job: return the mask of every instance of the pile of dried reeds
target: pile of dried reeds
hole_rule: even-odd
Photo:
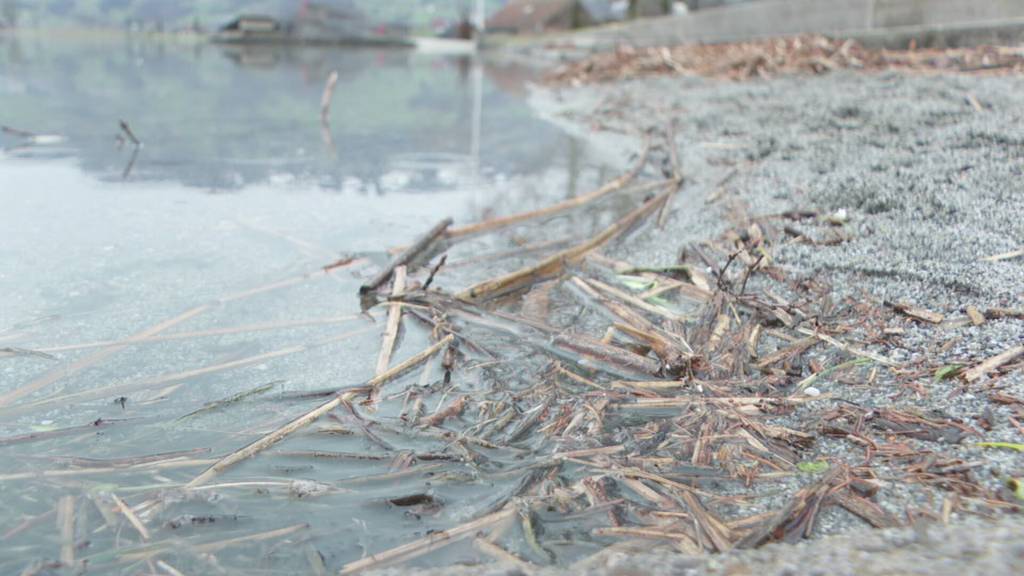
[[[839,69],[874,71],[894,69],[919,72],[942,71],[965,73],[1024,73],[1024,49],[992,46],[956,49],[884,50],[868,49],[856,41],[833,39],[818,34],[748,42],[648,47],[621,46],[614,51],[597,54],[557,69],[548,77],[553,82],[592,83],[655,75],[678,74],[742,80],[754,77],[766,78],[778,75],[800,73],[820,74]]]

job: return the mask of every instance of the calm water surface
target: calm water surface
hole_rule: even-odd
[[[317,570],[319,556],[328,569],[465,520],[494,494],[496,483],[445,466],[390,477],[402,468],[393,461],[315,460],[267,454],[236,467],[211,488],[189,493],[174,491],[217,457],[244,445],[315,405],[316,400],[294,400],[295,392],[357,384],[372,375],[381,339],[382,311],[361,315],[356,290],[389,257],[385,249],[409,242],[444,216],[463,222],[549,204],[605,177],[602,168],[587,161],[580,144],[533,115],[524,100],[531,72],[454,57],[400,51],[228,49],[115,40],[71,43],[39,38],[0,39],[0,124],[33,134],[0,134],[0,447],[1,573],[10,574],[72,554],[78,567],[93,566],[89,573],[149,573],[148,559],[162,559],[187,573],[291,573]],[[537,239],[514,231],[459,245],[448,281],[486,275],[471,258],[571,232],[581,222],[567,220]],[[276,449],[379,452],[366,438],[334,434],[352,423],[328,419]],[[396,359],[406,358],[430,343],[427,330],[407,319]],[[111,492],[137,508],[151,531],[147,542],[114,509]],[[427,491],[446,504],[439,509],[392,507],[386,499]],[[340,73],[327,128],[320,123],[319,102],[324,80],[332,69]],[[422,559],[421,563],[472,560],[477,556],[469,545]],[[281,546],[281,538],[226,541],[307,523]],[[429,448],[396,435],[387,439],[396,450]],[[142,143],[138,150],[119,133],[122,119]],[[324,265],[350,258],[354,262],[325,274]],[[238,401],[204,410],[210,402],[234,398]],[[440,375],[413,375],[429,386]]]

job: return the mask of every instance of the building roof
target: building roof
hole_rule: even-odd
[[[274,18],[270,16],[259,14],[243,14],[232,20],[220,28],[221,31],[238,31],[254,25],[261,28],[277,30],[281,24]]]

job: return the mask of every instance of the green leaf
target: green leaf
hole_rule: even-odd
[[[653,296],[647,299],[647,303],[648,302],[667,309],[671,309],[672,305],[671,302],[660,296]]]
[[[942,367],[936,370],[934,377],[935,382],[937,382],[957,376],[964,366],[960,364],[951,364]]]
[[[802,472],[810,474],[815,474],[824,472],[829,469],[829,462],[822,460],[814,461],[801,462],[797,464],[798,469]]]
[[[625,275],[618,275],[617,277],[620,283],[621,283],[630,289],[636,291],[643,291],[651,289],[656,285],[655,281],[640,277]]]
[[[1014,450],[1020,452],[1024,452],[1024,444],[1019,443],[1001,442],[980,442],[975,444],[976,446],[986,448],[1001,448]]]

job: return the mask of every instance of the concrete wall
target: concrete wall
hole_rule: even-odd
[[[738,40],[769,36],[809,33],[842,34],[853,35],[899,29],[905,34],[910,28],[976,28],[980,25],[1015,24],[1024,27],[1024,0],[761,0],[698,10],[688,15],[633,22],[593,33],[592,39],[599,43],[617,38],[645,44]]]
[[[866,3],[873,4],[873,27],[882,28],[904,26],[946,25],[987,21],[996,21],[1007,18],[1024,18],[1024,0],[874,0]]]

